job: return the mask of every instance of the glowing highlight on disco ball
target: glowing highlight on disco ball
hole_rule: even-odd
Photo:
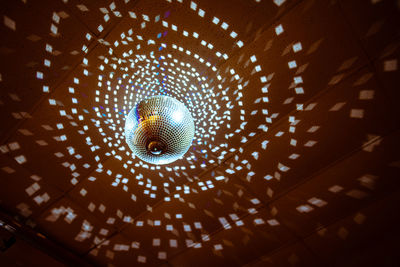
[[[126,141],[133,153],[143,161],[154,164],[167,164],[175,161],[183,156],[188,150],[192,142],[195,131],[194,121],[189,111],[184,104],[171,97],[165,96],[155,96],[142,101],[133,108],[129,113],[126,119],[125,126],[125,135]]]

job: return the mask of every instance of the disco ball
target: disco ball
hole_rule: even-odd
[[[133,108],[129,113],[126,119],[125,126],[125,133],[126,141],[133,153],[143,161],[154,164],[167,164],[175,161],[183,156],[187,151],[191,145],[195,129],[193,119],[189,111],[184,104],[171,97],[165,96],[155,96],[142,101]]]

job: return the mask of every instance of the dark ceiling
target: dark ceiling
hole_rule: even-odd
[[[137,266],[399,266],[398,249],[400,214],[400,155],[399,63],[400,41],[400,2],[396,0],[234,0],[227,1],[153,0],[88,1],[71,0],[1,1],[0,52],[0,220],[1,229],[0,261],[7,266]],[[196,132],[192,146],[182,159],[168,165],[150,165],[132,155],[124,139],[124,118],[133,106],[146,97],[161,94],[171,96],[186,104],[195,120]]]

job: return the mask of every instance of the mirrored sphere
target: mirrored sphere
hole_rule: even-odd
[[[155,96],[142,101],[131,110],[126,118],[125,127],[125,135],[126,141],[133,153],[143,161],[154,164],[167,164],[175,161],[183,156],[188,150],[193,140],[195,129],[193,119],[189,111],[184,104],[171,97],[165,96]]]

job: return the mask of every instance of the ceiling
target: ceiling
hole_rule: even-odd
[[[394,266],[400,264],[395,249],[399,235],[400,134],[399,105],[400,2],[395,0],[247,0],[216,1],[162,0],[81,1],[77,0],[23,0],[1,2],[0,89],[0,223],[4,248],[0,256],[9,266],[56,265],[134,266],[138,265],[161,266]],[[169,95],[185,103],[195,120],[196,132],[192,146],[182,159],[168,165],[150,165],[131,154],[124,140],[124,118],[141,99],[160,94]]]

